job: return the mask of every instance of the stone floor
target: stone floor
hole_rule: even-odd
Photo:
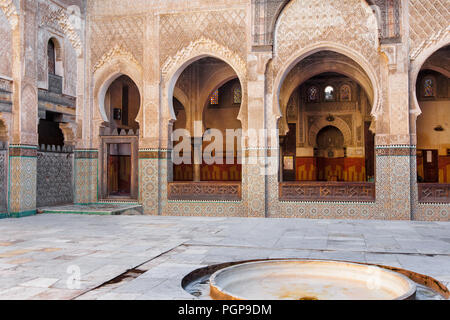
[[[20,219],[0,219],[0,299],[194,299],[181,288],[181,279],[188,273],[203,266],[233,261],[269,258],[291,258],[330,259],[381,264],[404,268],[434,277],[448,286],[450,281],[450,223],[425,222],[357,221],[268,219],[152,217],[146,216],[107,216],[44,214]],[[110,281],[122,275],[122,280]],[[126,271],[134,269],[134,274]]]

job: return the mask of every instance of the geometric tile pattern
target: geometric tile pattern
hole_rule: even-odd
[[[295,217],[311,219],[362,219],[395,220],[408,220],[410,214],[409,201],[405,201],[409,196],[410,185],[409,176],[409,157],[384,157],[376,156],[376,166],[377,170],[376,177],[377,181],[376,186],[376,203],[356,203],[330,202],[282,202],[278,201],[279,191],[278,176],[270,176],[268,184],[268,211],[270,217],[277,217],[290,218]]]
[[[76,188],[74,198],[74,203],[79,204],[84,204],[97,203],[98,201],[98,159],[74,159],[75,167],[75,171],[74,169],[75,179],[75,184]]]
[[[246,192],[246,206],[248,206],[248,217],[266,217],[266,208],[265,189],[266,183],[265,168],[257,164],[252,164],[247,164],[243,165],[243,172],[247,176],[243,176],[243,181],[246,181],[247,188],[243,188]]]
[[[415,156],[406,155],[382,155],[376,156],[376,202],[316,202],[312,201],[292,202],[284,202],[279,200],[279,185],[277,175],[264,176],[259,165],[243,164],[242,173],[242,200],[234,202],[206,201],[168,201],[167,196],[167,159],[140,159],[139,166],[139,178],[140,192],[139,201],[144,207],[144,214],[153,215],[218,217],[228,216],[241,217],[260,217],[281,218],[334,219],[347,219],[407,220],[412,219],[411,212],[410,194],[412,174]],[[432,220],[449,221],[450,205],[419,205],[413,220]]]
[[[385,177],[389,179],[389,194],[385,194],[389,197],[390,210],[385,213],[385,218],[389,220],[410,220],[411,216],[410,198],[410,165],[411,161],[409,156],[389,156],[387,157],[380,157],[381,161],[385,161],[389,171],[389,176]],[[384,182],[381,186],[386,184]]]
[[[159,181],[158,172],[158,159],[140,159],[139,162],[139,201],[144,207],[144,214],[151,215],[158,215],[159,210],[158,199],[158,179]]]
[[[38,152],[37,163],[37,198],[36,202],[38,207],[65,204],[73,203],[73,154],[69,153],[43,152]]]
[[[450,221],[450,204],[439,204],[435,205],[425,204],[418,204],[414,216],[414,220],[421,221]]]
[[[36,165],[37,161],[36,157],[23,157],[21,156],[15,157],[10,156],[9,161],[9,213],[14,216],[36,212]]]
[[[140,159],[139,166],[140,203],[144,206],[144,214],[155,215],[184,216],[201,216],[218,217],[225,216],[244,217],[248,216],[245,203],[246,192],[244,187],[245,183],[242,184],[242,201],[169,201],[167,197],[168,185],[168,172],[167,168],[169,161],[168,159]]]
[[[161,209],[164,215],[185,216],[197,216],[220,217],[224,216],[243,217],[247,217],[249,208],[248,206],[247,185],[244,179],[241,186],[242,190],[242,199],[239,201],[167,201],[167,179],[163,179],[161,186],[161,203],[162,207]],[[160,167],[163,168],[162,173],[167,166],[167,161],[160,162]],[[256,199],[259,197],[255,193],[254,198]],[[167,202],[167,208],[163,208]],[[246,166],[247,165],[243,165],[243,171]]]

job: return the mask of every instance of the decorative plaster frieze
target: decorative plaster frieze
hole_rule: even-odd
[[[449,23],[450,15],[449,3],[448,0],[409,0],[409,14],[410,28],[409,32],[410,36],[410,45],[411,49],[410,54],[410,59],[415,61],[423,51],[449,36],[450,32],[450,27]]]
[[[79,57],[82,53],[82,42],[80,34],[81,24],[81,19],[77,15],[71,14],[70,15],[67,9],[53,6],[47,6],[40,9],[46,11],[41,18],[39,23],[43,26],[49,26],[59,30],[64,33],[77,53]]]
[[[93,68],[94,73],[105,65],[117,58],[122,58],[137,65],[140,69],[142,72],[142,67],[132,53],[131,53],[122,46],[117,44],[111,49],[102,56],[96,63]]]
[[[424,50],[432,46],[437,43],[442,39],[449,37],[450,39],[450,24],[447,28],[440,30],[437,32],[433,34],[427,39],[421,42],[419,46],[416,48],[412,50],[410,54],[410,58],[411,60],[415,60]]]
[[[215,41],[207,38],[201,37],[200,39],[193,41],[186,47],[182,49],[174,56],[167,59],[162,68],[162,76],[166,79],[169,74],[171,75],[175,73],[180,64],[192,57],[199,56],[207,54],[216,55],[220,58],[228,60],[232,67],[237,68],[236,72],[241,79],[245,79],[246,71],[246,63],[241,59],[237,53],[219,44]]]
[[[17,25],[19,20],[18,17],[18,13],[16,7],[13,2],[12,0],[0,0],[0,8],[3,12],[4,14],[7,18],[11,25],[11,28],[14,29]]]

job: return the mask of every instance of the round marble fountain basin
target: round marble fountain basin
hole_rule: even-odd
[[[308,260],[303,261],[295,260],[276,260],[272,261],[254,262],[237,265],[220,270],[212,275],[210,279],[210,293],[212,298],[216,300],[401,300],[413,298],[416,291],[416,284],[408,278],[400,274],[377,267],[347,262]]]

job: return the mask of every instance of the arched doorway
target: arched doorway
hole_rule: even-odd
[[[101,195],[102,199],[137,199],[138,193],[138,147],[139,125],[136,119],[140,109],[141,101],[140,93],[138,88],[134,81],[129,77],[125,75],[121,75],[111,83],[105,94],[104,101],[104,108],[108,122],[104,123],[104,127],[101,131],[102,182]]]
[[[426,60],[418,75],[416,85],[416,96],[422,113],[417,119],[416,129],[417,135],[417,176],[419,188],[428,187],[428,194],[433,194],[435,199],[428,198],[427,201],[449,202],[448,192],[433,192],[436,188],[440,190],[447,185],[450,185],[450,77],[449,61],[450,53],[450,46],[447,46],[437,51]],[[419,196],[421,199],[422,192],[419,192]],[[441,197],[436,195],[441,194]]]
[[[204,139],[208,140],[203,142],[203,150],[206,151],[206,148],[216,141],[209,142],[208,133],[213,129],[223,137],[222,148],[217,143],[218,150],[214,150],[212,156],[217,157],[217,163],[210,164],[204,159],[201,169],[201,181],[242,181],[242,176],[241,153],[242,152],[240,140],[242,135],[240,131],[241,129],[241,124],[238,118],[242,101],[242,90],[239,80],[236,78],[227,82],[212,92],[206,103],[203,113],[203,119],[205,130]]]
[[[318,180],[321,181],[343,181],[343,168],[339,166],[339,159],[345,158],[346,152],[346,148],[343,134],[337,127],[330,125],[321,129],[317,135],[316,142],[317,147],[316,150],[316,156],[318,160],[317,164]]]
[[[374,93],[368,76],[358,64],[344,55],[331,51],[319,51],[298,62],[287,75],[281,87],[279,98],[284,117],[279,120],[281,157],[279,178],[282,184],[281,199],[292,200],[308,200],[373,201],[375,194],[375,153],[372,112]],[[292,188],[302,189],[298,199],[285,198],[284,191]]]
[[[242,102],[242,88],[236,72],[225,62],[219,59],[211,57],[203,57],[193,62],[182,71],[175,85],[172,104],[176,119],[173,125],[171,137],[176,137],[173,142],[173,181],[169,181],[169,198],[176,200],[239,200],[242,175],[241,158],[241,124],[238,118]],[[227,194],[226,190],[230,190],[232,194]]]

